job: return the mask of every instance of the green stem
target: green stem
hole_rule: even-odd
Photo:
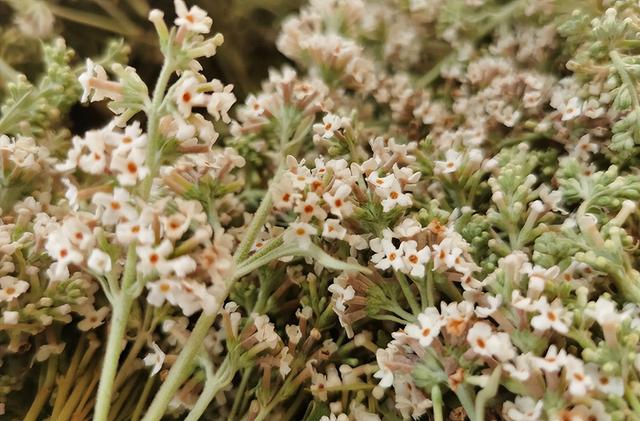
[[[56,378],[58,363],[58,355],[52,355],[48,362],[46,374],[44,383],[40,387],[38,392],[29,410],[25,416],[24,421],[35,421],[39,419],[40,412],[41,412],[49,397],[53,387],[54,382]]]
[[[165,411],[168,404],[175,395],[181,384],[186,380],[193,370],[195,358],[200,351],[203,342],[221,307],[222,301],[221,299],[212,313],[202,313],[198,319],[190,336],[172,367],[171,368],[167,377],[155,396],[142,421],[157,421],[161,419]]]
[[[137,256],[134,244],[131,244],[128,249],[122,283],[120,291],[114,293],[115,300],[112,302],[113,310],[107,342],[107,345],[103,362],[98,390],[94,417],[94,421],[107,421],[113,393],[113,387],[118,366],[119,359],[122,351],[122,343],[125,333],[129,315],[134,299],[129,290],[129,288],[136,278],[136,270]]]
[[[435,384],[431,391],[431,399],[433,403],[434,417],[434,421],[444,421],[442,406],[442,393],[439,386]]]
[[[56,4],[48,3],[47,5],[53,14],[60,18],[90,26],[119,34],[131,36],[137,34],[137,28],[129,29],[124,27],[113,19],[95,14],[61,6]]]
[[[411,291],[410,286],[405,277],[402,273],[396,271],[396,278],[410,307],[414,315],[418,315],[421,311],[420,305],[419,305]]]
[[[174,70],[174,65],[170,57],[171,51],[166,51],[166,57],[156,83],[152,96],[152,102],[147,112],[148,118],[147,132],[148,140],[146,162],[149,167],[150,172],[143,182],[142,189],[142,197],[146,199],[149,197],[153,181],[159,168],[161,153],[161,145],[158,144],[158,131],[161,109],[168,83]],[[170,38],[167,44],[170,47],[173,41]]]
[[[208,359],[203,359],[203,363],[206,373],[206,380],[204,388],[196,403],[187,416],[184,421],[198,421],[211,402],[220,391],[230,383],[234,376],[235,371],[231,365],[230,362],[229,356],[227,356],[219,368],[217,373],[213,373],[213,367],[211,363]]]

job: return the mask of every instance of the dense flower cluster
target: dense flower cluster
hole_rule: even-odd
[[[38,85],[19,78],[2,106],[0,149],[0,362],[12,368],[0,374],[0,411],[18,419],[126,419],[158,421],[167,413],[182,419],[282,419],[375,421],[384,419],[485,420],[634,420],[640,412],[640,274],[638,261],[640,103],[636,78],[640,7],[632,1],[602,2],[591,6],[555,1],[429,0],[314,0],[283,22],[277,48],[297,65],[272,70],[260,89],[237,107],[233,86],[203,75],[200,60],[213,56],[224,41],[204,9],[176,0],[172,26],[160,10],[149,11],[165,61],[153,89],[116,54],[89,60],[75,74],[63,42],[47,47],[51,65]],[[65,111],[75,101],[105,103],[114,115],[106,125],[74,136],[46,118],[48,101]],[[39,388],[26,408],[11,397],[25,395],[39,368]],[[40,111],[31,117],[21,108],[23,103]]]

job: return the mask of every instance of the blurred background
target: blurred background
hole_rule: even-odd
[[[42,69],[42,43],[61,35],[76,53],[75,60],[79,66],[84,62],[84,58],[100,56],[114,39],[123,39],[131,48],[128,61],[151,86],[160,68],[162,57],[157,46],[155,30],[147,18],[150,8],[159,8],[165,12],[165,18],[169,24],[175,17],[173,0],[0,0],[0,101],[6,91],[7,82],[15,78],[18,72],[23,73],[32,81],[36,81]],[[287,59],[274,48],[280,21],[299,7],[302,0],[187,0],[188,6],[196,5],[206,10],[213,19],[213,32],[223,33],[226,42],[218,51],[217,55],[204,61],[204,74],[209,78],[216,78],[235,85],[234,92],[240,101],[250,92],[257,90],[271,67],[281,65]],[[83,114],[87,111],[86,107],[76,107],[72,111],[72,120],[81,122],[87,120]]]

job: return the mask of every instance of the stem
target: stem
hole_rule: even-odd
[[[235,371],[230,363],[229,356],[227,356],[219,368],[217,373],[213,373],[213,367],[211,363],[207,358],[203,359],[203,363],[206,373],[206,380],[204,388],[196,403],[187,416],[184,421],[198,421],[216,395],[225,387],[230,383],[233,378]]]
[[[129,290],[129,288],[134,281],[136,276],[136,268],[137,256],[134,244],[131,244],[128,249],[121,290],[114,294],[116,299],[112,302],[113,308],[113,313],[108,337],[106,350],[101,373],[94,416],[94,421],[107,421],[112,397],[112,392],[115,378],[122,349],[122,341],[125,334],[128,318],[134,299]]]
[[[442,408],[442,393],[438,385],[434,385],[431,391],[431,398],[433,403],[434,417],[434,421],[442,421],[444,420]]]
[[[148,199],[155,176],[159,167],[159,159],[161,155],[161,149],[158,143],[158,137],[157,133],[159,124],[160,111],[164,97],[170,78],[173,73],[174,67],[172,60],[168,57],[172,51],[167,51],[163,65],[159,75],[153,92],[152,101],[150,108],[147,112],[148,118],[147,133],[149,141],[147,148],[146,162],[149,167],[150,172],[143,182],[142,189],[142,197]],[[167,44],[169,50],[173,41],[170,38]]]
[[[48,362],[46,375],[44,383],[40,388],[29,410],[25,416],[24,421],[36,421],[48,399],[51,392],[56,377],[58,364],[58,355],[52,355]]]
[[[222,303],[220,299],[213,313],[202,313],[198,319],[194,328],[190,336],[175,362],[171,368],[167,377],[158,391],[142,421],[157,421],[161,419],[169,402],[174,396],[179,387],[190,374],[194,366],[193,361],[198,353],[201,349],[202,343],[211,326],[215,320]]]
[[[115,33],[128,36],[137,35],[138,32],[135,27],[133,30],[126,28],[121,25],[113,19],[99,15],[61,6],[56,4],[48,3],[47,6],[53,14],[61,18]]]
[[[417,315],[422,311],[412,292],[404,274],[400,273],[401,272],[396,272],[396,278],[398,281],[402,291],[409,304],[414,315]]]

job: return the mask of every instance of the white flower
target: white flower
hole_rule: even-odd
[[[348,184],[339,183],[333,194],[329,192],[323,194],[323,198],[330,208],[330,212],[341,219],[346,216],[349,216],[352,212],[353,207],[350,201],[346,200],[351,193],[352,189]]]
[[[539,421],[541,418],[544,400],[536,400],[527,396],[516,396],[515,402],[506,401],[503,406],[502,413],[510,421]]]
[[[26,281],[20,280],[12,276],[6,276],[0,277],[0,302],[6,301],[10,302],[21,295],[29,289],[30,284]]]
[[[84,319],[79,322],[77,326],[82,331],[87,331],[98,327],[103,324],[106,317],[110,311],[110,307],[104,306],[97,310],[92,308],[84,314]]]
[[[401,271],[405,270],[406,266],[403,259],[402,260],[403,254],[402,244],[397,248],[395,247],[390,238],[385,236],[383,239],[374,239],[370,241],[370,248],[376,253],[371,257],[371,261],[375,263],[375,267],[380,269],[385,270],[391,267],[395,270]]]
[[[444,322],[437,309],[433,307],[428,307],[423,312],[418,315],[418,321],[419,325],[409,324],[405,327],[405,331],[408,336],[413,338],[419,340],[421,346],[428,347],[439,334],[442,326]]]
[[[116,224],[116,237],[119,242],[124,245],[127,245],[135,241],[139,242],[141,244],[152,244],[155,240],[155,235],[151,226],[151,219],[149,213],[143,212],[139,217],[127,222]]]
[[[166,355],[158,345],[154,341],[152,344],[153,352],[146,355],[143,359],[144,364],[149,367],[153,367],[150,376],[153,376],[158,373],[161,369],[165,359]]]
[[[550,329],[550,328],[562,334],[566,334],[568,331],[572,316],[570,313],[565,310],[560,299],[556,299],[550,305],[547,301],[547,299],[544,295],[538,302],[534,304],[535,308],[540,314],[532,318],[531,322],[531,326],[538,330],[543,331]]]
[[[80,102],[85,102],[90,99],[93,102],[100,101],[108,97],[113,99],[113,94],[110,92],[100,88],[102,83],[109,83],[108,77],[104,69],[101,65],[94,63],[91,59],[87,58],[86,61],[86,69],[78,78],[79,81],[83,89],[83,94]],[[93,91],[93,96],[90,95]]]
[[[602,327],[611,326],[617,326],[630,316],[629,312],[618,313],[616,304],[605,296],[600,296],[595,303],[590,303],[585,310],[585,314],[598,322]]]
[[[531,371],[531,353],[516,356],[514,360],[514,364],[510,363],[504,363],[503,366],[504,370],[513,378],[519,381],[526,381],[530,377]]]
[[[591,379],[597,390],[606,395],[611,395],[619,397],[623,397],[625,388],[623,378],[609,375],[602,371],[597,364],[590,363],[586,365],[586,372]]]
[[[403,242],[402,246],[404,253],[403,258],[405,265],[405,271],[409,272],[411,276],[422,278],[425,274],[425,265],[430,261],[431,251],[427,245],[418,251],[416,242],[412,240],[409,241]]]
[[[342,128],[343,124],[343,119],[339,116],[329,113],[327,113],[323,118],[323,123],[318,123],[313,125],[313,130],[315,133],[315,137],[319,137],[325,139],[329,139],[334,136],[334,132]]]
[[[174,4],[177,17],[174,22],[178,26],[183,27],[192,32],[205,34],[210,32],[212,24],[212,20],[203,9],[197,6],[192,6],[189,10],[183,0],[174,0]]]
[[[382,190],[390,188],[394,181],[398,181],[397,180],[394,174],[390,174],[384,177],[379,177],[378,171],[374,171],[367,177],[367,181],[377,189],[382,189]]]
[[[307,222],[315,216],[319,221],[323,221],[327,216],[326,211],[317,203],[320,201],[320,197],[314,192],[309,192],[306,197],[304,201],[299,201],[294,209],[300,216],[300,220]]]
[[[113,225],[117,223],[122,219],[131,220],[136,218],[136,210],[129,204],[130,196],[127,190],[119,187],[115,187],[112,194],[101,192],[95,193],[92,198],[92,202],[98,206],[99,210],[99,217],[104,225]]]
[[[146,286],[149,291],[147,295],[147,301],[152,305],[158,307],[162,306],[166,300],[174,306],[177,302],[177,295],[179,292],[179,283],[173,280],[163,279],[153,282],[147,283]]]
[[[506,361],[515,357],[516,352],[512,345],[508,333],[500,332],[494,334],[491,325],[485,322],[476,322],[467,335],[467,341],[472,347],[473,351],[479,355],[490,357],[494,357],[500,361]]]
[[[87,262],[88,267],[92,270],[99,274],[104,274],[111,271],[112,267],[111,257],[106,253],[99,249],[94,249],[91,253]]]
[[[45,247],[47,252],[56,262],[53,272],[54,277],[57,279],[68,275],[68,265],[73,264],[80,264],[84,259],[83,255],[76,247],[75,248],[61,229],[51,233],[48,238]]]
[[[201,84],[197,78],[193,76],[188,76],[181,80],[176,88],[175,98],[178,110],[185,118],[190,116],[192,112],[192,107],[200,107],[206,105],[206,95],[197,91]]]
[[[382,199],[383,212],[388,212],[397,206],[404,207],[408,207],[412,205],[412,199],[411,194],[407,193],[403,193],[400,183],[398,181],[394,181],[388,189],[381,189],[375,190]]]
[[[564,121],[571,120],[581,115],[582,111],[582,100],[577,97],[572,97],[567,103],[564,107],[562,111],[562,120]]]
[[[332,238],[341,240],[345,238],[347,231],[341,224],[340,226],[340,220],[336,219],[326,219],[323,226],[322,236],[326,238]]]
[[[392,362],[395,351],[393,348],[378,348],[376,351],[376,358],[379,369],[374,375],[375,378],[380,379],[379,386],[383,388],[387,388],[393,385],[394,377],[393,369],[391,369],[387,363]]]
[[[532,361],[534,366],[540,369],[550,373],[557,372],[565,365],[567,354],[563,348],[558,351],[557,345],[551,345],[547,351],[545,358],[533,357]]]
[[[149,169],[145,165],[145,150],[140,148],[133,148],[127,155],[119,154],[115,154],[112,158],[110,166],[111,170],[116,172],[118,181],[122,186],[131,186],[137,184],[138,181],[142,181],[149,173]]]
[[[394,228],[394,233],[400,238],[410,238],[416,235],[422,231],[422,227],[418,221],[412,218],[406,218],[399,224]]]
[[[311,244],[311,240],[310,235],[317,235],[317,230],[311,225],[307,223],[303,222],[293,222],[285,232],[283,238],[285,242],[292,241],[298,244],[300,248],[304,249],[308,249]]]
[[[585,372],[583,361],[571,355],[568,355],[565,363],[565,378],[569,383],[569,393],[574,396],[579,397],[584,396],[589,390],[593,389],[593,384],[592,380]]]
[[[136,247],[136,250],[139,257],[139,261],[137,265],[139,271],[144,275],[148,275],[154,273],[155,270],[161,275],[166,275],[172,270],[166,258],[173,250],[173,246],[169,240],[164,240],[158,246],[154,247],[145,245]]]
[[[458,170],[462,164],[463,159],[462,154],[452,149],[448,149],[445,154],[445,161],[435,161],[435,172],[445,174],[452,173]]]
[[[487,318],[489,317],[498,310],[502,303],[502,296],[500,295],[493,296],[486,294],[483,296],[486,298],[488,306],[484,307],[478,305],[475,309],[475,313],[477,317],[482,318]]]
[[[211,82],[215,90],[209,95],[209,99],[207,107],[207,111],[217,120],[223,119],[221,120],[227,124],[231,122],[228,112],[233,104],[236,102],[236,96],[232,93],[233,85],[229,85],[223,86],[219,80],[215,79]]]

